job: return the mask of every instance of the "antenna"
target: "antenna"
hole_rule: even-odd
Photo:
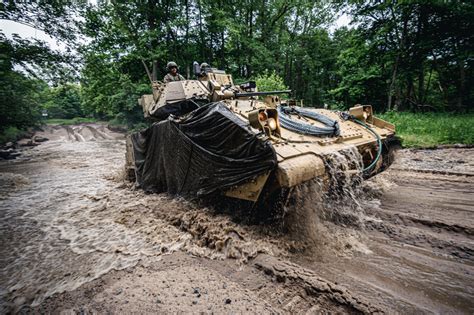
[[[146,72],[151,84],[153,84],[153,82],[151,74],[148,67],[143,59],[141,59],[141,61],[146,71]]]

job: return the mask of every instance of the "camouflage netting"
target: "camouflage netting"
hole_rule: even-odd
[[[137,182],[141,188],[148,192],[168,192],[172,194],[191,195],[205,195],[224,190],[247,181],[268,170],[274,169],[277,164],[276,155],[270,141],[259,138],[254,130],[245,122],[237,117],[223,103],[213,103],[199,108],[180,118],[169,116],[166,120],[153,124],[150,128],[132,135],[132,139],[134,150]]]

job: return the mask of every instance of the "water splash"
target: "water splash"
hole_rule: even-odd
[[[323,199],[323,210],[322,215],[324,219],[343,226],[351,226],[362,227],[362,221],[363,207],[361,206],[362,188],[361,190],[363,164],[361,155],[355,146],[347,149],[335,152],[325,156],[325,163],[328,176],[328,188]]]
[[[285,209],[286,216],[285,223],[290,234],[297,240],[306,244],[305,251],[322,254],[329,252],[337,254],[346,254],[355,251],[369,252],[363,241],[364,237],[362,233],[366,216],[364,212],[364,194],[361,171],[363,167],[362,158],[355,146],[347,149],[329,154],[324,157],[328,177],[313,179],[294,188],[291,193],[292,199]]]

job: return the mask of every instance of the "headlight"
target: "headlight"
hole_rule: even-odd
[[[278,120],[278,111],[274,108],[260,108],[249,112],[248,117],[250,125],[254,128],[259,129],[264,132],[269,136],[280,136],[280,128]]]
[[[277,123],[275,119],[273,118],[269,118],[267,121],[268,126],[269,126],[272,131],[275,130],[276,130],[277,126]]]

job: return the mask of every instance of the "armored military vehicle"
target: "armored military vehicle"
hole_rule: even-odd
[[[273,91],[259,92],[254,81],[238,85],[234,84],[232,76],[220,70],[206,66],[201,67],[195,62],[194,67],[196,79],[168,83],[152,82],[152,94],[144,95],[138,100],[145,117],[156,121],[150,128],[132,135],[127,141],[127,173],[147,192],[167,192],[180,195],[203,196],[216,194],[257,203],[276,195],[283,196],[296,186],[318,177],[323,178],[329,176],[326,156],[349,148],[356,149],[360,154],[360,163],[351,171],[361,174],[363,178],[368,178],[386,169],[393,161],[392,145],[395,141],[395,126],[375,116],[370,105],[356,105],[346,112],[342,112],[319,108],[303,107],[296,101],[282,97],[292,91]]]

